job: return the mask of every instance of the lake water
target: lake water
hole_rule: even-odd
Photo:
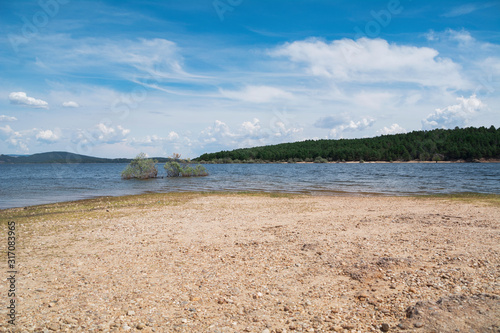
[[[254,191],[304,193],[316,195],[334,195],[339,194],[362,195],[419,195],[426,194],[471,192],[500,194],[500,163],[468,164],[463,163],[451,164],[446,163],[412,164],[393,163],[389,164],[356,163],[352,164],[334,163],[332,164],[247,164],[205,165],[210,175],[206,177],[194,178],[160,178],[148,180],[122,180],[120,174],[127,164],[30,164],[0,165],[0,209],[89,198],[100,196],[114,196],[152,192],[195,191]],[[162,164],[157,166],[161,175],[165,175]]]

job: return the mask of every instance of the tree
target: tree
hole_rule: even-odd
[[[153,178],[157,177],[158,171],[156,168],[156,163],[158,163],[156,160],[148,159],[145,153],[141,153],[137,155],[135,159],[130,162],[129,164],[121,174],[122,178],[126,179],[130,179],[134,178],[139,179],[144,179]]]

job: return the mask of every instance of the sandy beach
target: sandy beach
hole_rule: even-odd
[[[500,201],[498,196],[481,196],[477,198],[353,196],[304,196],[271,194],[173,193],[97,199],[0,211],[2,226],[2,273],[7,276],[7,221],[16,221],[16,329],[7,323],[8,285],[4,282],[0,288],[2,294],[0,332],[259,332],[378,332],[382,331],[435,332],[500,332]]]

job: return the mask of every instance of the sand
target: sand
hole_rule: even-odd
[[[227,194],[191,194],[157,194],[119,198],[105,198],[72,203],[0,211],[3,241],[7,236],[6,220],[15,220],[17,233],[16,328],[18,332],[154,332],[372,332],[381,331],[440,332],[500,332],[500,205],[497,197],[473,199],[386,197],[363,197]],[[7,322],[8,285],[3,283],[0,290],[2,296],[0,332],[15,331]],[[0,268],[7,275],[7,261],[4,255]],[[2,254],[6,252],[6,242],[2,242]]]

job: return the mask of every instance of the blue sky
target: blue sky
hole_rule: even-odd
[[[169,156],[175,152],[185,157],[195,157],[207,152],[311,139],[367,137],[425,129],[500,125],[500,3],[496,1],[333,1],[320,0],[296,1],[219,0],[163,1],[130,1],[20,0],[0,3],[0,154],[24,154],[58,150],[103,157],[132,157],[141,151],[153,156]]]

